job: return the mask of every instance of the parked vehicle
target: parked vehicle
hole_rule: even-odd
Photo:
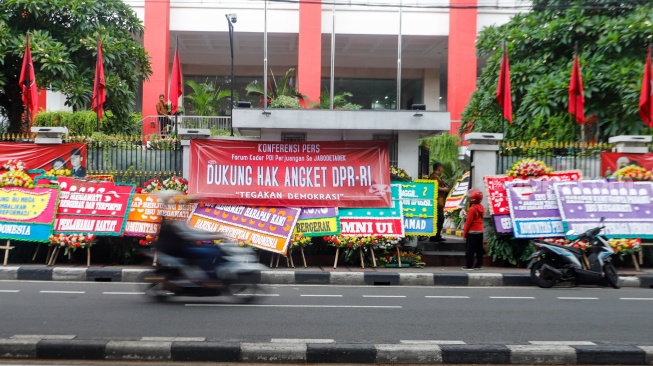
[[[612,262],[612,257],[615,253],[604,236],[600,234],[603,227],[604,218],[601,218],[600,225],[579,235],[568,245],[556,244],[541,240],[536,240],[532,242],[536,250],[531,257],[528,267],[530,271],[531,280],[540,287],[549,288],[560,282],[573,280],[576,285],[587,284],[609,285],[616,289],[620,288],[618,274]],[[572,245],[584,241],[591,245],[588,250],[589,255],[585,255],[581,250]],[[572,236],[577,234],[570,230],[566,236]]]
[[[250,248],[242,247],[218,233],[207,232],[188,227],[183,221],[163,220],[159,238],[153,243],[156,250],[156,269],[154,274],[145,278],[148,285],[145,294],[158,301],[164,301],[169,296],[234,296],[242,302],[249,302],[257,299],[264,291],[254,280],[255,275],[266,267],[259,263],[254,251]],[[154,258],[155,254],[147,250],[144,254]],[[213,244],[217,240],[223,241],[218,245]],[[181,250],[172,251],[171,246]],[[199,256],[192,256],[195,251]],[[191,248],[190,255],[187,248]]]

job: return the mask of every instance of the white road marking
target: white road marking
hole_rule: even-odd
[[[362,295],[362,297],[367,298],[406,298],[406,296],[404,295]]]
[[[53,291],[41,290],[40,293],[48,293],[67,294],[83,294],[86,292],[84,291]]]
[[[142,292],[103,292],[103,294],[112,295],[143,295],[146,293]]]
[[[471,297],[467,296],[432,296],[428,295],[424,297],[427,298],[435,298],[452,299],[467,299]]]
[[[525,297],[507,296],[490,296],[490,298],[495,299],[535,299],[535,297]]]
[[[457,340],[400,340],[400,343],[405,344],[434,344],[453,345],[462,345],[466,344],[466,342]]]
[[[308,343],[318,343],[322,344],[329,343],[335,343],[335,339],[296,339],[276,338],[272,338],[270,342],[273,343],[294,343],[292,344],[301,343],[303,344]]]
[[[597,300],[600,298],[594,297],[557,297],[558,299],[563,300]]]
[[[185,306],[194,307],[270,307],[293,308],[361,308],[394,309],[401,309],[403,306],[367,306],[345,305],[297,305],[289,304],[285,305],[281,304],[185,304]]]
[[[620,300],[649,300],[649,301],[653,300],[653,298],[620,298]]]
[[[343,297],[343,295],[322,295],[316,294],[318,295],[306,294],[300,294],[301,297]]]
[[[20,292],[20,290],[0,290],[0,293],[15,293]]]
[[[278,297],[281,295],[277,294],[262,294],[258,293],[252,294],[242,293],[244,294],[234,294],[234,296],[249,296],[266,297]]]
[[[536,345],[566,345],[570,346],[577,345],[582,346],[580,345],[585,345],[589,346],[596,345],[594,342],[588,341],[529,341],[529,343]]]

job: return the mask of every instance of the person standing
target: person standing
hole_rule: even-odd
[[[165,97],[163,93],[159,95],[159,100],[156,105],[157,115],[158,113],[159,126],[161,135],[163,135],[166,130],[168,122],[168,113],[166,104],[164,100]]]
[[[433,171],[429,178],[438,182],[437,214],[437,222],[436,235],[431,237],[430,240],[432,242],[443,242],[447,241],[442,237],[442,232],[444,221],[444,208],[447,196],[450,190],[450,189],[446,183],[441,177],[441,175],[444,169],[443,165],[439,162],[434,162],[433,167]]]
[[[466,239],[466,252],[465,250],[466,266],[462,268],[465,270],[482,269],[484,252],[483,243],[483,222],[485,210],[481,203],[483,196],[482,192],[476,189],[472,189],[469,193],[469,200],[470,206],[468,210],[466,219],[462,235],[463,239]],[[476,258],[476,263],[474,266],[474,258]]]

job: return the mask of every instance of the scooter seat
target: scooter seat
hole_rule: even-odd
[[[573,247],[571,246],[562,245],[550,243],[546,243],[549,245],[556,247],[562,248],[571,252],[578,255],[581,255],[581,250]]]

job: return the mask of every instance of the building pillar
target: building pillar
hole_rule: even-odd
[[[308,96],[308,100],[301,105],[306,105],[308,101],[314,101],[319,102],[321,82],[321,59],[322,55],[321,38],[321,18],[322,6],[320,3],[308,2],[300,2],[299,9],[299,24],[298,57],[297,78],[297,88],[300,93]]]
[[[484,176],[496,176],[497,160],[498,152],[500,147],[499,144],[503,139],[503,134],[485,133],[469,133],[465,135],[464,140],[470,144],[466,147],[470,154],[471,167],[470,176],[470,189],[477,189],[484,192]],[[487,196],[483,197],[483,205],[487,208]]]
[[[450,18],[449,25],[448,56],[447,109],[451,116],[450,133],[457,135],[461,122],[461,116],[471,97],[476,88],[477,66],[477,60],[475,50],[475,43],[477,36],[477,19],[478,11],[476,7],[478,0],[451,0]]]
[[[397,151],[398,149],[397,163],[398,167],[403,169],[414,179],[421,179],[418,166],[419,146],[418,135],[416,132],[406,131],[398,131]]]
[[[170,45],[170,0],[159,0],[155,1],[145,1],[145,7],[144,24],[145,28],[144,37],[144,47],[151,59],[152,73],[149,78],[149,81],[144,81],[143,86],[142,113],[143,117],[152,116],[156,116],[156,105],[160,94],[165,94],[167,101],[168,76]],[[145,121],[142,131],[143,135],[147,135],[160,132],[155,119],[156,123],[152,126],[151,121]]]

